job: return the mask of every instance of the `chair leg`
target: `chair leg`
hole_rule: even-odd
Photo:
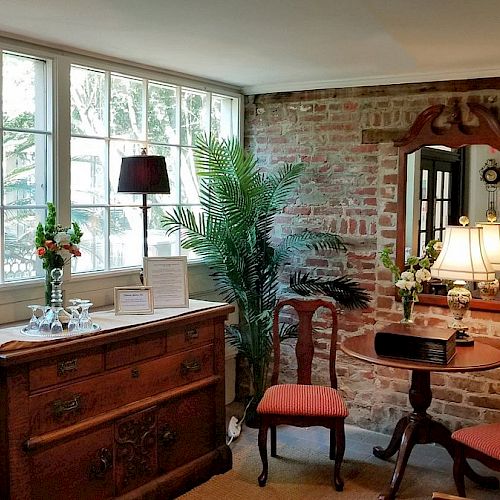
[[[463,447],[459,443],[455,443],[455,448],[453,470],[453,475],[458,494],[463,497],[467,496],[466,495],[465,488],[464,476],[465,456]]]
[[[270,428],[271,434],[270,433],[271,439],[271,456],[276,458],[277,454],[277,450],[276,446],[277,440],[276,426],[271,424]]]
[[[337,419],[335,422],[335,434],[336,448],[335,453],[334,476],[334,483],[336,491],[342,491],[344,486],[344,482],[341,477],[340,472],[344,454],[345,448],[345,440],[344,419]]]
[[[330,428],[330,442],[329,459],[331,460],[335,460],[336,446],[335,428]]]
[[[258,483],[261,488],[266,485],[268,474],[268,468],[267,445],[267,436],[269,425],[261,423],[261,425],[259,428],[258,439],[258,443],[259,451],[262,463],[262,471],[258,478]]]

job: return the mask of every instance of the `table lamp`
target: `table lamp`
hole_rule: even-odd
[[[453,319],[448,327],[457,329],[456,337],[458,345],[469,345],[473,344],[472,338],[466,334],[467,327],[463,321],[464,315],[470,306],[471,293],[466,287],[466,281],[489,281],[495,279],[495,272],[487,257],[483,239],[483,227],[472,227],[465,225],[469,222],[467,217],[461,217],[460,222],[464,226],[446,226],[442,250],[430,270],[432,276],[442,279],[454,280],[454,287],[449,290],[447,300]]]
[[[494,222],[479,222],[475,225],[483,228],[483,239],[487,257],[496,272],[500,272],[500,223]],[[498,279],[494,278],[493,280],[478,283],[478,287],[480,291],[480,295],[483,300],[491,300],[496,296],[500,288]]]
[[[144,247],[144,257],[148,257],[147,231],[148,233],[147,210],[147,194],[170,194],[170,188],[165,159],[163,156],[158,156],[148,155],[143,147],[141,155],[126,157],[122,157],[121,169],[119,178],[117,191],[123,193],[138,194],[142,194],[143,227]]]

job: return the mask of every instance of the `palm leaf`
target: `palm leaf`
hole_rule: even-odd
[[[355,281],[345,276],[336,277],[328,279],[323,278],[311,277],[310,273],[302,273],[299,271],[291,275],[289,285],[291,289],[300,295],[304,296],[317,295],[325,295],[334,298],[339,304],[348,309],[365,308],[369,306],[371,298],[368,292],[364,289]]]

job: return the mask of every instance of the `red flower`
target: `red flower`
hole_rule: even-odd
[[[57,249],[57,245],[51,240],[46,240],[45,242],[45,246],[48,250],[52,250]]]
[[[42,257],[46,252],[46,249],[43,247],[39,247],[38,249],[37,247],[37,252],[38,256]]]

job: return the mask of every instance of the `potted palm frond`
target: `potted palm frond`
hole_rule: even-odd
[[[200,199],[203,210],[198,215],[190,207],[178,207],[161,219],[168,233],[182,229],[182,247],[196,252],[210,268],[220,295],[228,302],[238,304],[239,324],[226,327],[227,340],[249,361],[254,394],[253,406],[259,401],[266,387],[272,348],[272,314],[278,299],[280,270],[294,251],[307,249],[345,251],[346,247],[341,236],[332,233],[305,231],[287,236],[277,244],[272,238],[274,216],[281,211],[296,189],[298,179],[306,167],[302,164],[285,164],[271,173],[264,173],[258,168],[256,159],[234,139],[224,140],[201,138],[196,143],[194,152]],[[290,280],[291,288],[302,295],[321,294],[330,295],[347,308],[368,306],[369,298],[368,293],[355,282],[344,276],[330,280],[314,279],[308,274],[296,273]],[[294,335],[293,329],[283,328],[282,340]]]

